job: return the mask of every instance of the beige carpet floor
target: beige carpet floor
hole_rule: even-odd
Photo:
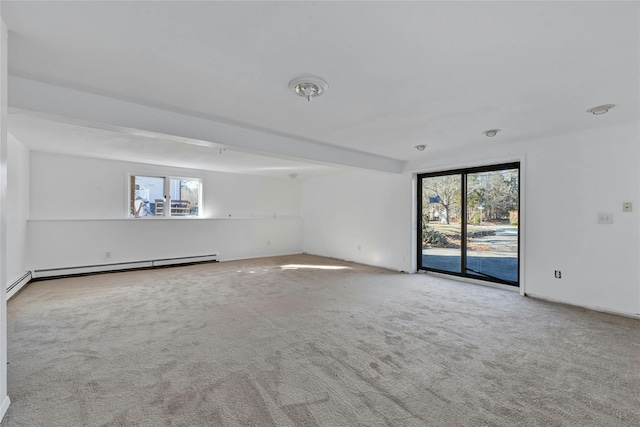
[[[409,275],[315,256],[302,255],[60,279],[32,283],[8,302],[9,392],[12,404],[1,426],[568,426],[640,426],[640,321],[521,297],[514,292],[455,282],[423,274]]]

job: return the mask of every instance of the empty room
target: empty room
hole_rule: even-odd
[[[0,1],[0,426],[638,426],[640,420],[640,2],[630,1],[423,1]]]

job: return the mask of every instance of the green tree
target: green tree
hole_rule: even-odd
[[[518,209],[518,196],[519,186],[517,169],[509,169],[511,170],[492,171],[468,175],[467,184],[467,199],[469,215],[469,220],[482,213],[484,218],[501,220],[509,218],[509,213]],[[484,206],[485,210],[477,211],[479,206]]]
[[[460,211],[460,199],[461,183],[459,175],[445,175],[441,176],[431,177],[423,179],[423,215],[428,215],[430,206],[434,204],[442,208],[438,211],[447,225],[453,217],[459,217]]]

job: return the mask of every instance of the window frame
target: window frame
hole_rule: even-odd
[[[132,172],[127,174],[126,211],[127,218],[132,219],[198,219],[203,218],[202,206],[203,204],[203,192],[204,178],[200,176],[189,176],[183,175],[163,174],[155,172],[147,173],[143,172],[137,173]],[[135,177],[155,178],[163,180],[162,198],[165,204],[168,203],[170,207],[173,200],[171,197],[171,186],[172,180],[182,180],[199,181],[197,198],[198,202],[198,211],[197,215],[178,215],[172,214],[171,209],[165,210],[162,215],[135,216],[132,209],[132,204],[135,188]]]

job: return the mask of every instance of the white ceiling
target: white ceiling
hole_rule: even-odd
[[[63,120],[56,120],[36,114],[14,111],[10,116],[10,133],[32,150],[85,157],[93,157],[107,159],[195,169],[268,176],[290,176],[296,174],[293,178],[316,176],[339,172],[341,168],[315,162],[295,160],[280,157],[259,155],[237,150],[224,145],[166,135],[160,135],[150,132],[140,132],[131,129],[113,128],[107,126],[83,125]]]
[[[502,144],[639,120],[640,7],[638,2],[151,2],[2,2],[1,14],[9,30],[9,71],[12,75],[235,125],[234,126],[311,141],[320,148],[331,146],[407,162],[423,157],[425,161],[449,151],[485,144]],[[201,161],[211,147],[175,141],[154,143],[151,138],[137,139],[130,134],[92,129],[81,132],[68,123],[60,125],[22,113],[10,116],[9,129],[26,145],[43,150],[43,142],[34,143],[35,135],[52,134],[49,150],[71,150],[66,144],[82,145],[87,142],[69,140],[70,131],[94,142],[94,156],[131,156],[134,160],[155,162],[181,155],[182,166],[218,168],[220,163]],[[329,82],[327,94],[309,103],[289,92],[288,81],[302,73],[318,74]],[[595,117],[584,111],[605,102],[617,105],[609,114]],[[490,140],[481,132],[495,127],[504,130]],[[288,161],[302,167],[319,167],[316,163]],[[429,146],[423,153],[413,149],[418,143]],[[311,149],[303,160],[318,160]],[[213,141],[233,149],[233,141]]]

